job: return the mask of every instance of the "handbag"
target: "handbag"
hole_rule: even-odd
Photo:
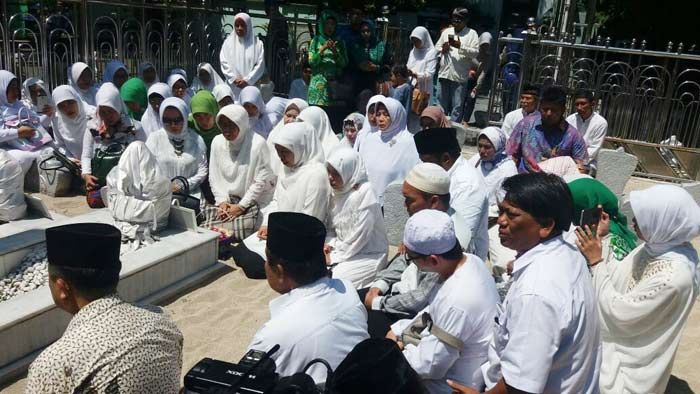
[[[464,344],[462,340],[450,334],[434,324],[431,317],[428,312],[424,312],[421,316],[413,321],[403,332],[401,336],[401,341],[405,344],[410,344],[417,346],[422,338],[421,333],[427,329],[429,333],[445,344],[456,349],[461,352],[463,350]]]
[[[413,90],[412,94],[412,98],[411,109],[413,113],[420,116],[425,108],[428,106],[430,99],[430,94],[424,90],[425,86],[421,88],[420,78],[418,80],[417,86]],[[424,83],[421,85],[426,85]]]
[[[122,155],[125,149],[125,144],[114,142],[105,147],[101,147],[97,149],[91,162],[92,170],[92,175],[97,178],[97,182],[100,187],[106,186],[106,180],[107,176],[112,169],[117,166]]]
[[[190,194],[190,186],[188,181],[185,177],[181,176],[177,176],[172,179],[171,182],[175,182],[176,181],[181,182],[182,186],[179,191],[172,193],[172,204],[193,210],[197,219],[198,225],[204,219],[200,217],[201,210],[200,203],[200,199],[191,195]]]
[[[52,137],[46,131],[40,123],[39,118],[31,114],[29,109],[25,107],[18,110],[17,116],[9,116],[3,121],[5,128],[19,128],[23,126],[28,126],[35,129],[33,136],[29,138],[17,138],[6,142],[14,148],[24,151],[36,151],[52,141]],[[25,117],[21,116],[24,112]]]

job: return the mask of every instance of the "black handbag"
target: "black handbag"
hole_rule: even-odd
[[[197,219],[198,223],[202,220],[201,216],[200,199],[190,195],[190,188],[188,180],[182,176],[177,176],[170,181],[173,182],[177,181],[183,185],[181,186],[180,191],[172,193],[172,199],[173,205],[176,205],[193,210]]]

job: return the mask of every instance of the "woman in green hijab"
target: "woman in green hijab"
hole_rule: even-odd
[[[216,115],[219,111],[219,107],[216,99],[210,91],[206,90],[201,90],[192,97],[190,104],[191,112],[188,119],[188,123],[190,128],[195,130],[203,139],[207,149],[207,155],[209,155],[211,144],[215,136],[221,133],[215,121]]]
[[[332,100],[329,94],[328,87],[329,81],[334,81],[342,74],[343,70],[348,64],[348,55],[343,41],[338,39],[336,35],[338,18],[334,12],[325,9],[320,15],[317,26],[317,33],[312,40],[309,46],[309,61],[312,71],[312,76],[309,83],[308,94],[308,102],[310,105],[327,106],[332,104]]]
[[[580,216],[582,210],[594,208],[600,205],[605,213],[609,216],[609,234],[598,234],[603,236],[602,242],[603,246],[603,258],[609,256],[614,258],[615,260],[620,261],[632,251],[636,246],[637,239],[634,233],[628,228],[627,219],[619,210],[618,199],[607,187],[597,180],[590,178],[580,178],[567,183],[573,197],[574,207],[574,224],[579,226]],[[608,252],[606,253],[606,244],[608,248]]]
[[[147,93],[148,89],[145,83],[139,78],[131,78],[120,87],[120,95],[127,107],[127,111],[130,117],[135,120],[140,121],[147,108],[148,102]]]

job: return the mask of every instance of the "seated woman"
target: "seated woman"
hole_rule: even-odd
[[[222,108],[226,106],[234,103],[234,96],[233,92],[231,88],[228,84],[222,83],[223,84],[218,84],[213,88],[212,93],[217,101],[219,108]]]
[[[51,128],[55,113],[55,109],[54,104],[51,99],[51,95],[43,80],[36,78],[29,78],[22,83],[22,94],[24,105],[36,113],[40,115],[40,121],[42,126],[47,129]]]
[[[420,119],[420,123],[421,129],[438,128],[447,128],[452,127],[450,121],[445,115],[443,111],[440,107],[436,106],[427,106],[421,113]]]
[[[275,175],[278,176],[282,174],[283,170],[283,165],[278,156],[274,145],[272,142],[275,137],[274,136],[281,132],[282,128],[287,124],[296,121],[300,113],[308,107],[308,104],[302,99],[295,98],[289,100],[285,106],[282,119],[277,124],[269,134],[267,141],[270,159],[270,167]]]
[[[326,158],[335,147],[339,145],[340,141],[331,127],[330,121],[325,111],[319,107],[315,106],[311,106],[301,112],[297,118],[297,121],[301,121],[309,123],[315,131],[315,140],[320,141],[324,156],[322,160]]]
[[[166,227],[169,215],[172,197],[169,179],[162,174],[155,157],[142,141],[136,141],[127,147],[121,157],[117,166],[112,169],[107,177],[107,186],[104,190],[104,200],[115,221],[115,225],[121,232],[123,241],[130,241],[132,250],[136,249],[145,243],[153,243],[152,234]]]
[[[328,264],[332,267],[332,277],[349,280],[358,289],[366,287],[373,281],[377,272],[385,268],[387,262],[388,242],[381,208],[368,180],[360,155],[349,147],[339,147],[332,151],[326,162],[326,166],[332,191],[332,196],[327,228],[327,244],[325,249]]]
[[[275,177],[269,166],[269,154],[265,140],[249,129],[248,116],[244,108],[238,105],[230,105],[221,109],[216,117],[216,122],[223,134],[214,137],[211,147],[211,155],[209,171],[209,181],[216,205],[207,208],[207,223],[230,231],[238,243],[256,231],[262,222],[262,216],[258,212],[267,206],[271,200],[274,189]]]
[[[192,90],[195,92],[199,92],[201,90],[206,90],[212,92],[216,85],[225,83],[225,81],[214,69],[210,63],[203,62],[199,64],[197,68],[197,74],[194,79],[192,85]]]
[[[145,142],[147,138],[139,122],[131,118],[127,115],[118,89],[113,84],[109,83],[101,86],[96,95],[97,110],[95,118],[89,120],[83,138],[83,146],[81,158],[81,168],[86,190],[93,191],[105,186],[106,176],[113,166],[104,166],[100,165],[93,173],[93,160],[98,150],[105,151],[116,145],[124,149],[131,143],[135,141]]]
[[[145,62],[140,64],[138,71],[138,75],[143,81],[149,89],[153,85],[160,82],[159,76],[155,67],[151,62]]]
[[[8,153],[0,148],[0,224],[20,219],[26,215],[26,205],[24,191],[24,175],[21,167],[17,161]]]
[[[188,119],[188,127],[193,130],[202,137],[207,150],[207,157],[209,157],[212,142],[215,137],[221,133],[221,131],[216,122],[216,118],[219,108],[216,100],[212,93],[207,90],[201,90],[195,94],[190,103],[191,112]]]
[[[54,124],[54,137],[56,145],[64,155],[73,160],[79,165],[82,157],[84,135],[88,129],[87,125],[89,119],[95,118],[95,108],[86,104],[80,99],[80,95],[71,87],[67,85],[62,85],[55,88],[53,92],[53,100],[56,104],[58,109],[55,123]]]
[[[121,89],[121,86],[127,81],[129,77],[128,70],[123,62],[117,60],[113,60],[108,62],[105,68],[103,75],[102,84],[109,83],[113,83],[117,89]]]
[[[354,146],[355,150],[359,152],[359,147],[361,142],[367,134],[376,132],[378,129],[376,121],[376,109],[377,103],[386,96],[380,95],[374,95],[367,100],[365,115],[365,120],[361,130],[359,130]]]
[[[53,146],[53,141],[51,137],[41,124],[40,116],[24,104],[20,99],[20,87],[18,79],[10,71],[0,70],[0,148],[5,150],[21,165],[24,175],[28,172],[31,166],[40,156],[43,152]]]
[[[384,192],[387,186],[394,182],[401,182],[409,171],[420,161],[412,134],[407,129],[407,121],[406,112],[400,102],[391,98],[381,98],[376,105],[375,116],[379,131],[369,133],[364,136],[359,147],[359,153],[365,163],[369,180],[372,185],[373,190],[382,205]]]
[[[167,97],[172,97],[172,93],[170,87],[164,83],[159,82],[152,85],[148,90],[148,107],[141,119],[142,126],[147,136],[159,130],[162,126],[162,122],[160,116],[160,105]]]
[[[283,211],[303,213],[315,217],[324,222],[327,218],[331,190],[325,166],[322,162],[312,156],[315,144],[311,143],[314,133],[310,126],[303,122],[293,122],[284,126],[280,133],[272,141],[275,145],[277,153],[285,167],[282,174],[278,179],[272,201],[265,211],[263,225],[257,234],[253,234],[232,250],[235,262],[243,269],[247,277],[254,279],[265,279],[264,262],[265,244],[267,237],[267,218],[271,212]]]
[[[94,73],[86,63],[80,62],[75,62],[69,69],[69,85],[75,89],[85,103],[92,106],[96,106],[96,95],[97,89],[94,85]]]
[[[127,108],[127,112],[131,118],[141,120],[147,108],[148,102],[147,88],[145,83],[139,78],[131,78],[122,85],[120,89],[120,94]]]
[[[604,255],[601,239],[608,230],[609,219],[607,214],[603,214],[595,235],[588,229],[576,228],[579,248],[592,268],[594,289],[597,297],[601,323],[602,355],[599,385],[601,393],[664,393],[667,386],[683,329],[699,293],[698,280],[698,252],[690,242],[700,234],[700,208],[688,192],[679,187],[671,185],[657,185],[647,189],[630,193],[630,202],[634,217],[634,228],[640,240],[645,241],[619,262]]]
[[[206,152],[206,147],[201,136],[188,128],[187,121],[189,110],[184,101],[176,97],[171,97],[164,100],[160,108],[160,114],[163,126],[160,130],[150,135],[145,143],[148,149],[154,154],[163,175],[172,181],[172,192],[183,191],[183,184],[173,179],[177,177],[186,177],[189,188],[189,194],[200,199],[202,206],[204,201],[201,197],[200,186],[207,176],[208,172],[208,166]]]
[[[172,97],[181,98],[188,106],[190,102],[193,95],[194,95],[189,87],[186,77],[179,73],[173,73],[168,77],[167,82],[171,90]]]
[[[340,143],[341,145],[353,148],[359,132],[362,128],[365,121],[365,117],[361,114],[356,112],[352,113],[345,118],[343,124],[343,137]]]
[[[266,111],[266,106],[263,100],[260,90],[254,86],[247,86],[240,91],[239,99],[240,103],[246,110],[249,115],[250,126],[252,130],[266,139],[269,135],[273,128],[273,123],[270,115]]]

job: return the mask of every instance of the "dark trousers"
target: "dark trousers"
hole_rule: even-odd
[[[368,332],[371,338],[385,338],[387,333],[390,329],[392,324],[399,320],[412,317],[410,315],[394,314],[376,310],[368,310]],[[370,288],[358,289],[357,291],[361,301],[363,302]]]
[[[263,258],[256,253],[251,251],[242,242],[237,245],[230,248],[231,257],[234,259],[235,264],[241,268],[246,276],[251,279],[266,279],[266,275],[264,267],[265,262]]]

